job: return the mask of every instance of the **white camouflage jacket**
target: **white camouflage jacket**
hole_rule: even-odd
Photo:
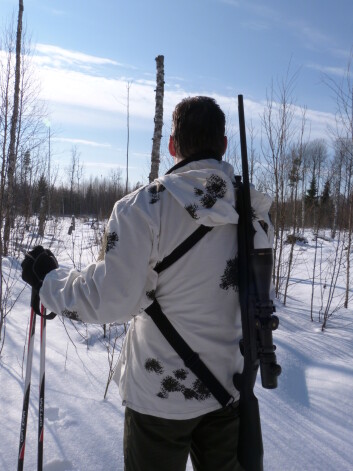
[[[242,370],[243,362],[239,349],[241,325],[238,291],[237,252],[237,214],[235,204],[233,167],[228,163],[212,159],[179,162],[164,176],[115,203],[107,228],[107,244],[104,261],[90,264],[81,272],[59,268],[47,274],[40,292],[41,301],[49,309],[68,317],[90,323],[131,322],[115,373],[123,404],[141,413],[172,419],[189,419],[212,411],[221,407],[217,401],[185,365],[144,311],[156,297],[165,314],[184,339],[201,358],[236,401],[239,395],[232,382],[233,374]],[[253,222],[256,231],[254,247],[270,247],[272,242],[272,227],[268,214],[271,202],[270,198],[252,189],[251,196],[254,213]],[[188,253],[159,275],[153,268],[201,225],[214,226]]]

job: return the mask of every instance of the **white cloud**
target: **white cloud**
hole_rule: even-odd
[[[104,169],[111,168],[122,168],[124,167],[116,163],[106,162],[98,161],[100,162],[92,161],[85,161],[84,163],[85,167],[92,168],[90,167],[104,168]]]
[[[36,50],[45,56],[45,59],[41,58],[39,60],[43,60],[56,64],[56,63],[77,64],[108,65],[119,66],[131,68],[131,66],[125,65],[114,60],[107,58],[103,58],[87,54],[80,52],[68,50],[57,46],[45,44],[36,44]]]
[[[275,27],[285,31],[286,35],[290,31],[301,40],[305,47],[310,48],[318,48],[322,49],[323,45],[327,49],[332,50],[335,41],[325,32],[315,27],[312,22],[309,22],[301,17],[299,11],[297,17],[288,17],[281,8],[274,8],[266,4],[266,2],[254,1],[224,0],[217,0],[221,3],[235,7],[239,7],[248,12],[252,19],[242,25],[250,29],[260,31]]]
[[[86,146],[102,148],[111,148],[112,146],[111,144],[107,143],[103,143],[87,140],[75,138],[52,138],[52,141],[67,143],[77,144]]]
[[[342,58],[346,60],[348,62],[351,57],[352,59],[353,55],[353,47],[349,50],[350,49],[346,49],[334,48],[330,49],[330,52],[336,57],[342,59]]]
[[[117,163],[98,161],[100,162],[92,161],[84,161],[84,166],[88,168],[95,168],[99,171],[97,171],[98,174],[100,170],[105,169],[103,170],[116,169],[126,169],[126,165],[122,165]],[[129,165],[129,171],[132,170],[140,170],[140,167]]]
[[[271,29],[269,24],[264,22],[265,21],[257,21],[251,20],[253,21],[248,21],[243,23],[243,27],[249,30],[258,31],[263,31]]]
[[[50,9],[51,13],[55,16],[67,16],[67,12],[63,10],[55,9]]]
[[[312,64],[307,64],[307,67],[313,69],[317,70],[325,74],[340,76],[341,77],[346,76],[347,72],[347,68],[341,67],[336,67],[326,66],[310,63]]]
[[[319,47],[322,49],[323,45],[325,47],[332,45],[332,38],[327,34],[314,27],[314,26],[306,21],[299,20],[288,21],[288,25],[297,36],[301,38],[305,45],[312,47]]]
[[[155,106],[155,81],[143,79],[139,77],[134,80],[128,79],[123,76],[111,78],[101,75],[95,75],[90,71],[80,71],[70,70],[62,64],[53,62],[37,63],[42,87],[42,97],[47,101],[51,102],[56,122],[60,121],[103,128],[113,128],[126,126],[126,118],[127,82],[131,81],[130,94],[130,116],[135,128],[152,129]],[[165,90],[164,111],[165,135],[169,132],[171,116],[175,105],[187,96],[199,94],[213,96],[231,119],[231,126],[236,129],[237,117],[237,105],[235,96],[227,96],[207,91],[202,91],[198,93],[191,93],[180,87],[170,87]],[[95,65],[103,64],[106,59],[66,50],[53,46],[41,45],[39,49],[44,52],[51,53],[51,59],[57,55],[71,60],[77,60]],[[335,119],[333,114],[307,110],[307,117],[310,122],[316,138],[320,133],[323,138],[327,133],[327,124],[332,125]],[[253,119],[255,127],[259,127],[265,101],[261,102],[251,99],[244,99],[247,120]],[[106,145],[88,141],[84,141],[85,145],[102,146]],[[331,72],[341,73],[340,69],[331,69]],[[319,67],[314,64],[310,67]]]
[[[51,102],[65,104],[69,104],[73,106],[126,114],[126,99],[127,95],[126,86],[127,82],[119,78],[115,79],[92,75],[88,73],[80,72],[54,67],[46,67],[40,67],[39,73],[42,86],[42,98]],[[153,85],[135,83],[131,85],[130,94],[130,114],[142,117],[149,117],[153,116],[155,95]]]
[[[132,156],[139,158],[150,158],[151,154],[152,153],[144,152],[133,152]]]
[[[235,7],[238,7],[240,3],[238,2],[240,1],[234,0],[219,0],[221,4],[222,3]]]

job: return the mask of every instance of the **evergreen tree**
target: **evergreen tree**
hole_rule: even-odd
[[[310,186],[306,193],[305,199],[306,203],[309,208],[312,207],[316,206],[318,203],[318,189],[315,174],[313,174],[310,184]]]
[[[48,190],[48,184],[45,176],[43,172],[40,177],[36,185],[35,184],[34,201],[34,210],[35,212],[39,212],[41,205],[42,200],[47,196]]]
[[[320,219],[323,227],[329,227],[331,223],[333,216],[333,201],[331,195],[331,184],[329,179],[327,179],[324,185],[324,187],[320,197]]]
[[[301,162],[301,158],[299,157],[295,157],[292,161],[292,167],[290,171],[288,176],[289,184],[290,187],[295,187],[301,179],[301,177],[299,173],[300,172]]]
[[[322,206],[328,205],[329,201],[330,203],[331,195],[331,187],[329,179],[327,179],[324,185],[320,200]]]
[[[316,226],[317,222],[317,216],[318,198],[318,190],[316,177],[314,172],[311,180],[309,188],[306,192],[305,199],[306,213],[307,217],[307,221],[310,226]]]

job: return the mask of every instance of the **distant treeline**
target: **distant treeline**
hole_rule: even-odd
[[[58,186],[53,185],[49,186],[49,182],[43,173],[34,184],[30,185],[26,182],[18,182],[16,186],[16,194],[25,195],[25,198],[16,199],[14,203],[14,214],[29,217],[35,214],[45,213],[46,217],[51,216],[66,216],[70,215],[81,216],[89,216],[97,218],[101,220],[109,217],[115,203],[127,193],[133,191],[141,185],[140,183],[130,186],[126,193],[126,186],[122,184],[120,178],[96,177],[83,182],[79,185],[75,185],[71,186],[62,184]]]

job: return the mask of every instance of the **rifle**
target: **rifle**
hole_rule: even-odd
[[[259,367],[260,367],[262,386],[268,389],[277,388],[277,378],[281,372],[281,367],[277,364],[275,352],[276,347],[273,343],[272,331],[277,329],[279,322],[278,317],[274,316],[275,308],[270,297],[270,293],[273,259],[272,248],[254,249],[254,238],[255,232],[252,222],[252,214],[248,166],[243,96],[238,94],[238,108],[242,163],[243,183],[240,177],[236,176],[236,203],[239,216],[238,229],[239,296],[241,311],[242,329],[243,337],[240,343],[240,348],[244,358],[244,366],[242,374],[234,374],[233,381],[240,394],[239,406],[240,414],[240,423],[238,447],[238,460],[245,471],[263,471],[263,448],[260,417],[258,401],[253,391]]]

